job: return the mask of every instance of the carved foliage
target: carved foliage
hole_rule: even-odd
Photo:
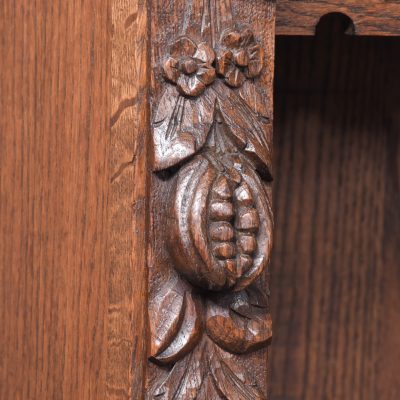
[[[239,354],[245,353],[259,348],[266,344],[272,337],[272,324],[270,315],[267,311],[267,303],[263,298],[263,294],[255,288],[250,288],[232,295],[227,294],[216,297],[212,296],[207,301],[206,328],[207,332],[211,339],[221,347],[227,351]]]
[[[185,291],[176,283],[167,282],[154,299],[151,300],[149,310],[152,337],[150,351],[152,359],[161,364],[169,364],[181,358],[191,350],[197,343],[200,338],[201,332],[201,314],[199,311],[199,301],[194,297],[190,291]]]
[[[200,340],[203,334],[207,334],[214,342],[227,351],[238,354],[244,353],[259,348],[268,342],[272,336],[271,319],[268,311],[267,298],[256,286],[251,286],[246,289],[236,292],[210,293],[202,300],[192,290],[179,288],[178,285],[168,282],[150,302],[149,312],[152,336],[151,341],[151,359],[160,364],[170,364],[176,362],[193,349]]]
[[[245,82],[239,92],[233,90],[217,79],[214,83],[199,76],[200,69],[187,75],[179,69],[175,74],[170,71],[173,58],[168,58],[164,65],[164,72],[167,79],[176,84],[167,86],[156,109],[153,122],[154,166],[156,171],[165,169],[180,163],[201,150],[205,144],[215,117],[215,111],[218,110],[228,130],[238,149],[244,152],[255,165],[261,174],[267,178],[271,178],[272,165],[271,158],[271,151],[264,133],[269,130],[269,121],[262,109],[263,99],[259,89],[252,83]],[[181,77],[190,87],[194,88],[200,84],[201,90],[195,90],[199,95],[183,95]],[[171,46],[175,49],[178,44],[182,47],[187,38],[181,38]],[[206,68],[214,70],[208,63]],[[207,85],[202,82],[207,82],[210,86],[206,89]],[[197,58],[198,65],[203,65]],[[209,47],[203,43],[203,47]]]
[[[233,354],[241,354],[260,348],[270,340],[272,332],[266,297],[253,283],[265,269],[269,261],[272,243],[272,211],[265,187],[257,172],[265,179],[271,179],[271,153],[265,134],[270,125],[259,104],[263,96],[251,81],[261,73],[264,60],[263,49],[249,29],[239,32],[235,30],[224,31],[216,52],[205,42],[197,44],[188,37],[181,37],[172,44],[169,56],[163,64],[164,77],[172,84],[167,85],[156,110],[153,121],[154,167],[156,171],[183,164],[170,187],[166,219],[168,232],[165,244],[172,263],[180,275],[175,281],[166,282],[150,301],[151,341],[151,359],[158,364],[173,366],[165,381],[158,384],[152,396],[158,399],[264,399],[263,395],[246,373],[235,361]]]
[[[152,395],[153,399],[170,400],[174,399],[197,400],[214,400],[221,399],[244,400],[265,400],[265,396],[254,383],[248,372],[242,369],[238,366],[237,361],[233,356],[217,347],[207,339],[204,339],[197,348],[183,359],[176,363],[167,377],[155,391]]]

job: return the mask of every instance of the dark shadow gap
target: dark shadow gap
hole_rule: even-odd
[[[274,171],[275,244],[271,266],[271,304],[274,323],[274,336],[271,351],[271,400],[390,400],[400,398],[400,381],[396,372],[400,366],[400,339],[396,332],[400,325],[400,276],[400,73],[400,39],[348,36],[350,22],[343,17],[329,14],[320,20],[315,37],[277,37],[275,66]]]

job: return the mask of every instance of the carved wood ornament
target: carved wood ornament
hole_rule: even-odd
[[[265,46],[266,36],[262,34],[263,25],[252,20],[252,13],[259,15],[264,12],[264,25],[269,15],[265,4],[251,8],[252,2],[244,2],[195,0],[191,2],[175,1],[171,10],[155,10],[159,20],[152,23],[158,28],[153,33],[153,95],[152,119],[153,159],[151,231],[151,247],[149,251],[149,314],[151,337],[147,386],[147,399],[266,399],[266,347],[272,335],[268,301],[268,281],[266,271],[271,253],[273,221],[271,206],[271,96],[270,91],[271,73],[268,63],[270,45]]]

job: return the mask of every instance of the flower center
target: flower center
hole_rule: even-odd
[[[197,72],[198,68],[197,64],[195,60],[190,58],[186,58],[188,59],[184,59],[181,63],[181,69],[185,75],[190,75],[194,73]]]

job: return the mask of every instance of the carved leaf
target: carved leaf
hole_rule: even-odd
[[[238,146],[255,164],[260,173],[269,179],[272,177],[272,166],[271,149],[267,140],[268,134],[267,130],[271,129],[270,124],[264,122],[248,104],[235,91],[230,89],[221,82],[217,81],[213,87],[217,95],[218,101],[218,105],[224,121],[235,139]]]
[[[250,378],[242,363],[239,364],[231,355],[223,351],[207,339],[204,339],[201,344],[183,359],[176,363],[160,386],[155,389],[150,397],[155,400],[224,400],[265,400],[265,396]]]
[[[215,387],[218,393],[223,399],[236,400],[265,400],[266,398],[257,386],[251,382],[245,369],[241,368],[236,364],[234,359],[229,354],[222,358],[221,353],[217,348],[215,351],[210,352],[209,366]]]
[[[216,96],[212,90],[208,90],[203,94],[196,98],[188,98],[179,94],[175,86],[168,85],[165,90],[160,101],[155,114],[152,125],[154,152],[154,170],[162,170],[178,164],[198,151],[204,144],[213,121],[215,101]]]
[[[259,348],[266,344],[272,338],[272,324],[270,315],[267,310],[261,307],[254,306],[250,303],[249,294],[245,291],[240,292],[217,297],[215,301],[209,300],[207,304],[206,329],[208,334],[214,342],[227,351],[240,354]]]
[[[204,370],[205,364],[203,360],[203,350],[197,347],[194,351],[181,360],[176,363],[163,383],[153,392],[153,398],[159,400],[175,400],[179,399],[192,400],[197,399],[198,394],[202,385],[203,385],[205,372]]]
[[[176,282],[168,282],[159,292],[149,305],[149,310],[151,334],[151,344],[150,353],[152,357],[156,357],[160,353],[169,345],[177,334],[182,324],[186,306],[185,297],[182,291],[176,284]]]
[[[182,322],[177,333],[173,338],[173,339],[164,350],[153,357],[153,359],[162,364],[168,364],[173,363],[180,359],[192,350],[198,342],[201,337],[201,318],[198,304],[190,292],[186,292],[184,302],[184,314]]]
[[[258,286],[254,285],[252,285],[246,289],[249,299],[249,303],[254,306],[256,307],[263,308],[268,308],[269,287],[265,291],[261,290]]]
[[[250,80],[246,80],[243,84],[239,91],[239,96],[254,112],[258,116],[268,120],[271,118],[270,112],[271,108],[269,102],[267,101],[268,97],[264,86],[256,84]]]

